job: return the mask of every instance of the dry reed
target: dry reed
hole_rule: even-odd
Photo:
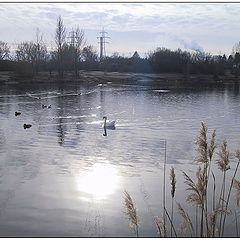
[[[215,139],[216,137],[216,130],[214,130],[212,134],[212,135],[209,147],[208,148],[208,152],[209,160],[211,161],[216,148],[217,147]]]
[[[236,192],[235,191],[235,196],[237,204],[238,208],[239,207],[240,197],[240,181],[239,181],[235,179],[234,180],[233,187],[235,188]]]
[[[197,156],[195,160],[199,165],[195,178],[193,178],[183,171],[184,181],[187,187],[186,190],[188,194],[186,198],[187,202],[192,204],[196,209],[195,227],[193,224],[189,215],[183,208],[180,203],[177,203],[178,212],[183,220],[180,225],[181,234],[183,235],[189,232],[192,237],[195,232],[195,237],[213,237],[217,236],[222,237],[224,236],[225,221],[227,216],[231,214],[232,211],[228,209],[232,188],[236,189],[234,194],[238,208],[240,204],[240,181],[236,179],[237,172],[240,164],[240,150],[237,150],[235,155],[238,161],[234,169],[233,176],[229,179],[226,174],[230,168],[229,152],[227,145],[227,141],[223,141],[216,158],[214,154],[217,148],[216,141],[216,130],[212,132],[210,141],[208,143],[208,127],[203,123],[201,123],[201,128],[195,142],[197,146]],[[170,223],[172,238],[173,232],[177,238],[176,228],[174,224],[174,208],[173,201],[175,197],[176,187],[176,178],[175,171],[173,167],[170,170],[170,178],[171,190],[170,194],[172,202],[171,203],[171,216],[169,215],[165,205],[165,187],[166,157],[166,144],[165,146],[163,196],[163,218],[156,217],[154,218],[160,237],[167,237],[167,228],[168,226],[165,217],[167,216]],[[129,219],[131,226],[135,228],[138,237],[138,227],[139,223],[135,206],[129,194],[125,190],[125,203],[127,211],[126,213]],[[222,173],[222,180],[218,181],[214,172],[216,169],[211,165],[213,158],[218,168]],[[235,216],[236,232],[238,237],[238,227],[236,211],[235,212]],[[212,195],[209,195],[210,183],[212,186]],[[209,205],[212,201],[211,211],[209,212],[210,207]],[[200,231],[198,231],[198,222],[200,227]],[[210,196],[213,199],[210,201]],[[200,209],[200,214],[198,211]]]
[[[177,203],[178,208],[178,212],[183,219],[183,223],[182,221],[180,228],[181,226],[181,231],[182,233],[186,233],[187,230],[189,230],[192,237],[193,230],[194,231],[192,222],[188,214],[183,208],[180,203]]]
[[[195,141],[195,143],[197,146],[197,150],[198,154],[195,160],[199,163],[208,163],[208,153],[207,136],[207,128],[206,126],[202,121],[201,126],[202,126],[197,137]]]
[[[227,142],[223,140],[223,145],[222,143],[221,148],[218,154],[219,158],[216,161],[218,167],[223,173],[222,185],[219,200],[219,204],[221,204],[221,209],[223,210],[225,207],[225,197],[226,179],[226,171],[230,169],[229,162],[229,152],[227,148]],[[223,221],[223,211],[221,211],[219,223],[219,227],[220,231],[219,230],[219,235],[220,237],[222,233]]]
[[[139,225],[139,221],[135,204],[132,199],[129,193],[125,190],[124,193],[125,196],[124,197],[126,211],[125,214],[127,215],[129,222],[129,226],[135,230],[136,234],[137,238],[138,237],[139,231],[138,229]]]
[[[225,140],[221,146],[221,149],[218,154],[219,155],[219,159],[216,160],[216,162],[219,168],[222,172],[225,172],[230,169],[229,162],[229,151],[227,149],[227,143]]]
[[[166,225],[163,220],[163,219],[157,216],[154,218],[155,223],[157,227],[158,231],[160,237],[164,237],[166,232],[167,232]]]
[[[170,175],[171,187],[171,198],[172,196],[171,205],[171,230],[170,234],[172,238],[173,227],[174,229],[173,222],[173,200],[175,195],[176,187],[176,177],[175,172],[173,166],[170,171]]]

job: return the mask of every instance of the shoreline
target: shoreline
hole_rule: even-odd
[[[13,72],[0,72],[0,85],[34,84],[52,84],[56,83],[58,84],[77,83],[85,85],[93,85],[103,83],[112,82],[110,83],[132,84],[160,86],[188,87],[201,86],[213,86],[234,85],[240,83],[240,78],[232,75],[228,74],[222,76],[218,76],[198,74],[193,74],[186,76],[185,74],[173,73],[162,73],[158,74],[154,73],[132,73],[114,72],[92,71],[79,71],[79,77],[75,77],[73,72],[69,72],[65,73],[63,78],[59,78],[57,72],[53,72],[50,77],[49,72],[41,72],[36,76],[24,76],[18,75]]]

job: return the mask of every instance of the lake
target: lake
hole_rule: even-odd
[[[170,201],[169,168],[174,166],[177,176],[176,201],[181,203],[191,211],[191,207],[185,201],[186,193],[181,171],[185,171],[194,177],[197,167],[194,161],[196,153],[193,142],[197,135],[202,121],[206,123],[210,132],[216,128],[218,145],[226,138],[231,153],[229,157],[235,161],[234,152],[240,145],[239,131],[240,127],[240,98],[238,85],[213,88],[196,89],[151,86],[136,80],[135,84],[126,85],[109,82],[86,86],[72,83],[65,85],[59,84],[19,86],[21,85],[2,85],[0,89],[0,236],[35,236],[119,237],[132,237],[136,235],[130,227],[125,212],[123,191],[127,190],[135,201],[140,221],[139,236],[158,237],[158,232],[153,220],[154,216],[162,216],[162,204],[163,170],[166,144],[167,176],[167,206],[170,212]],[[116,120],[116,130],[107,130],[107,136],[103,136],[103,115],[110,120]],[[226,235],[236,236],[235,226],[231,219],[226,228]],[[24,129],[23,124],[31,124],[32,128]],[[15,111],[21,112],[20,116],[15,116]],[[176,224],[181,220],[176,214]],[[48,106],[52,108],[42,108],[42,104]]]

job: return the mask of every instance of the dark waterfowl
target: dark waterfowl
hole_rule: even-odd
[[[30,124],[25,124],[23,125],[24,129],[32,127],[32,125]]]
[[[21,115],[21,112],[15,112],[15,116]]]
[[[51,105],[50,105],[46,108],[50,109],[51,107]]]
[[[47,108],[47,105],[42,104],[42,108],[45,109],[43,108]]]

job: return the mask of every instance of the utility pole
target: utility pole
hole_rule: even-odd
[[[76,32],[72,30],[73,31],[69,32],[69,37],[66,37],[70,39],[70,45],[73,47],[75,47],[75,39],[78,37],[74,34],[76,34]]]
[[[98,37],[97,38],[101,40],[98,42],[100,45],[100,61],[102,61],[103,57],[107,56],[106,55],[106,51],[105,44],[108,43],[110,43],[105,41],[106,38],[110,38],[111,37],[107,37],[106,34],[108,34],[108,33],[104,31],[104,27],[103,30],[100,32],[98,33],[102,34]]]
[[[69,37],[66,38],[70,39],[70,43],[69,41],[71,51],[70,53],[72,54],[75,73],[76,76],[78,76],[78,67],[80,55],[80,48],[82,44],[86,44],[82,41],[84,41],[84,32],[80,31],[77,27],[76,31],[73,30],[69,32]]]

